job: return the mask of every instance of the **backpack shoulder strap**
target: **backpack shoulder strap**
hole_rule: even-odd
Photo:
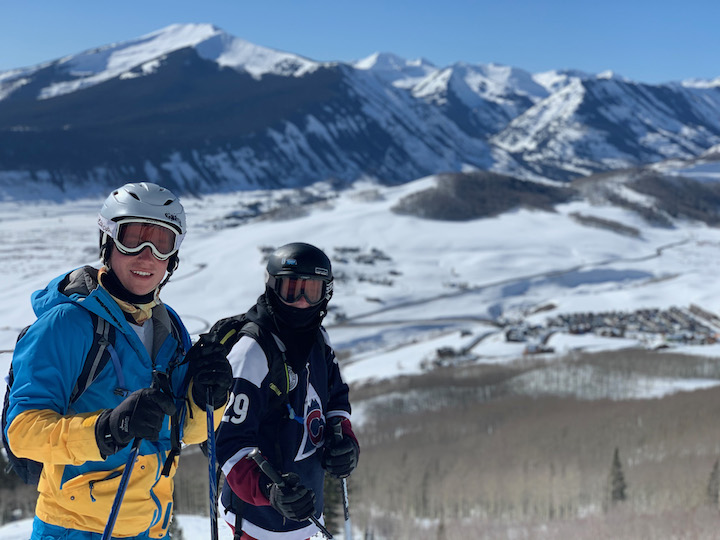
[[[201,339],[206,339],[214,343],[220,343],[224,348],[227,354],[243,335],[253,338],[261,347],[267,359],[270,376],[270,387],[283,404],[288,401],[287,395],[289,391],[290,379],[287,369],[284,345],[269,331],[247,318],[244,313],[217,321],[207,334],[202,334]]]
[[[16,343],[19,342],[22,337],[26,334],[29,329],[31,325],[27,325],[20,331],[17,338],[16,339]]]
[[[240,333],[251,337],[257,341],[265,354],[267,359],[270,376],[270,387],[277,396],[282,398],[283,402],[287,400],[287,395],[290,389],[290,379],[286,362],[286,354],[284,345],[274,334],[255,323],[250,321],[243,326]]]
[[[89,312],[94,328],[93,341],[84,363],[83,368],[70,397],[70,404],[74,403],[98,376],[108,362],[112,358],[119,377],[122,377],[118,358],[113,346],[115,339],[115,328],[106,320],[93,313]],[[9,461],[7,469],[11,467],[26,484],[37,485],[44,464],[25,458],[17,458],[11,451],[5,435],[9,405],[10,389],[14,381],[14,375],[11,363],[7,379],[7,384],[2,413],[2,439]],[[21,332],[17,339],[18,342],[25,334],[30,326],[26,326]]]
[[[87,355],[83,368],[74,388],[70,398],[70,403],[74,403],[92,383],[102,371],[111,358],[119,378],[121,387],[124,387],[124,379],[117,355],[114,349],[116,330],[112,324],[103,318],[94,313],[89,312],[94,327],[93,342]]]
[[[172,336],[182,345],[186,352],[192,344],[189,340],[187,332],[183,332],[184,325],[182,323],[179,315],[171,307],[166,304],[163,304],[168,314],[170,320]]]
[[[201,335],[201,339],[205,338],[214,343],[218,343],[223,346],[228,353],[239,339],[241,330],[247,322],[245,314],[241,314],[218,320],[207,333]]]

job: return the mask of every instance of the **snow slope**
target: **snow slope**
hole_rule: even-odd
[[[436,180],[432,176],[393,189],[363,182],[339,194],[320,184],[307,191],[244,192],[184,199],[190,231],[181,251],[181,267],[163,293],[164,300],[178,310],[193,335],[205,331],[215,319],[246,310],[262,291],[264,249],[292,241],[303,240],[321,246],[333,257],[336,280],[334,307],[326,321],[331,339],[344,358],[341,370],[352,385],[424,371],[441,347],[470,347],[475,362],[508,363],[522,357],[524,344],[506,342],[503,331],[494,324],[505,318],[540,324],[546,317],[562,313],[698,306],[713,312],[720,311],[720,230],[693,223],[678,223],[676,229],[653,229],[629,211],[577,201],[560,206],[555,213],[518,210],[494,218],[463,222],[439,222],[392,214],[391,209],[405,195],[433,186]],[[94,220],[102,201],[97,199],[67,203],[39,202],[32,204],[0,203],[0,371],[7,372],[17,331],[34,319],[28,296],[55,276],[79,265],[97,263],[97,234]],[[649,378],[623,382],[612,397],[645,399],[717,385],[720,380]],[[560,354],[575,350],[598,351],[644,345],[642,340],[555,333],[548,342]],[[577,213],[615,221],[641,231],[637,238],[582,225],[571,216]],[[522,375],[514,384],[529,390],[541,386],[561,394],[566,391],[555,372]],[[186,538],[207,538],[207,518],[197,516],[178,516]],[[27,539],[32,522],[25,520],[0,527],[2,540]],[[709,356],[720,356],[720,345],[676,347],[680,351]],[[353,422],[361,424],[370,410],[366,403],[355,403]],[[274,219],[252,219],[255,209],[277,208]],[[596,374],[590,370],[574,374],[574,379],[592,381]],[[229,540],[229,529],[220,524],[220,539]]]
[[[680,223],[673,229],[652,228],[628,210],[577,201],[560,206],[555,213],[519,209],[494,218],[463,222],[432,221],[391,213],[391,209],[401,197],[435,184],[432,176],[393,189],[362,182],[340,195],[321,184],[305,191],[302,199],[295,191],[243,192],[184,200],[190,229],[181,253],[181,266],[163,293],[164,300],[178,310],[193,334],[205,331],[216,319],[246,310],[263,290],[264,249],[300,239],[317,245],[331,254],[337,278],[331,313],[326,320],[334,345],[347,356],[342,368],[350,383],[419,372],[441,346],[463,347],[477,341],[471,352],[482,362],[505,362],[522,356],[522,344],[506,342],[497,321],[511,319],[536,324],[561,313],[698,306],[712,312],[720,308],[720,282],[716,279],[720,265],[720,231],[700,224]],[[79,265],[96,263],[97,236],[94,219],[101,200],[84,200],[70,203],[0,204],[0,280],[0,350],[11,351],[17,332],[34,319],[28,296],[58,274]],[[595,350],[643,344],[639,341],[555,335],[549,341],[560,352],[576,349]],[[641,232],[635,237],[581,224],[572,216],[578,214],[616,221]],[[286,206],[271,219],[248,219],[251,209],[277,207],[281,198]],[[701,354],[716,354],[716,346],[686,347]],[[0,354],[0,370],[6,370],[11,354]],[[552,308],[532,314],[541,306]]]
[[[185,540],[197,540],[210,537],[209,522],[209,518],[198,516],[181,514],[174,517],[182,531]],[[27,519],[6,524],[0,527],[0,540],[27,540],[32,532],[32,519]],[[221,522],[218,528],[219,540],[232,540],[233,536],[230,528]],[[339,540],[343,540],[343,534],[333,536]],[[322,535],[316,535],[312,539],[321,539]]]

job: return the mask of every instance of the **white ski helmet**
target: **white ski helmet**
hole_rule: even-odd
[[[169,256],[171,260],[169,271],[173,271],[177,265],[177,252],[186,232],[185,212],[177,197],[169,190],[153,183],[142,182],[140,183],[129,183],[113,191],[106,199],[100,211],[98,218],[98,225],[100,229],[100,255],[104,264],[108,264],[109,242],[118,240],[117,236],[120,223],[135,222],[157,224],[171,230],[175,233],[175,240],[172,252]]]

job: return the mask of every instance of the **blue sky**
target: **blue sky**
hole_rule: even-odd
[[[638,0],[443,0],[156,0],[111,2],[106,0],[0,0],[0,71],[37,64],[105,44],[131,39],[174,23],[212,23],[231,34],[260,45],[299,54],[315,60],[357,60],[378,51],[394,53],[409,59],[423,57],[442,67],[456,62],[505,64],[535,72],[571,67],[592,73],[610,70],[635,81],[657,83],[691,78],[712,79],[720,76],[720,27],[720,2],[716,0],[689,0],[682,2]]]

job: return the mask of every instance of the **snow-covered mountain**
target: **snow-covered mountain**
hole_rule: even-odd
[[[512,120],[505,129],[492,138],[493,143],[513,154],[522,155],[523,162],[540,174],[552,177],[562,177],[568,174],[583,175],[674,158],[687,159],[698,155],[715,143],[720,133],[720,86],[712,86],[704,89],[683,87],[679,85],[653,86],[635,83],[612,76],[600,76],[593,78],[573,78],[560,89]]]
[[[476,66],[459,63],[450,67],[433,72],[412,88],[413,96],[439,108],[445,116],[469,134],[485,138],[503,129],[511,120],[548,95],[548,91],[541,85],[534,81],[530,73],[505,66],[491,65]]]
[[[117,77],[124,79],[153,74],[161,65],[162,59],[167,55],[188,47],[193,48],[201,58],[212,61],[220,66],[245,71],[257,79],[267,74],[290,75],[298,76],[315,68],[318,64],[295,55],[271,50],[229,35],[213,25],[203,24],[175,24],[133,40],[103,46],[33,67],[0,74],[0,83],[6,81],[11,83],[0,93],[0,97],[6,97],[24,86],[33,83],[37,74],[51,69],[55,73],[48,79],[45,73],[41,79],[37,99],[48,99],[67,94],[102,83]]]
[[[64,198],[90,193],[99,194],[131,177],[157,181],[183,192],[199,193],[243,189],[293,187],[326,180],[342,185],[367,177],[391,186],[434,173],[481,169],[514,175],[522,178],[567,181],[578,176],[669,159],[697,157],[720,140],[720,82],[695,80],[664,85],[639,84],[608,73],[595,75],[569,70],[532,74],[511,66],[456,64],[439,68],[422,59],[408,61],[390,53],[375,54],[353,63],[316,61],[252,44],[207,24],[173,25],[127,42],[110,44],[34,66],[0,73],[0,196],[7,198]]]
[[[424,59],[407,60],[391,53],[375,53],[354,63],[353,66],[357,69],[371,71],[376,75],[383,78],[388,82],[398,87],[410,88],[429,75],[437,71],[437,68],[431,63]]]

